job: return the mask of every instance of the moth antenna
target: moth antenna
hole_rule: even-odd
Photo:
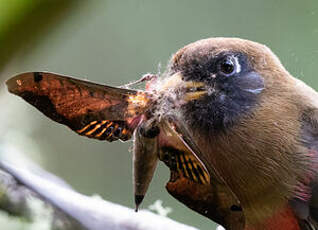
[[[156,74],[146,73],[148,74],[145,74],[139,79],[135,81],[128,83],[119,87],[124,88],[129,88],[130,86],[135,85],[141,83],[145,81],[152,81],[150,80],[158,78],[158,75]]]

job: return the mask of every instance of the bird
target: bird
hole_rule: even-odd
[[[169,193],[190,208],[230,230],[271,230],[275,229],[296,230],[318,230],[318,195],[317,191],[318,141],[318,93],[300,80],[292,76],[284,67],[277,56],[265,45],[244,39],[219,37],[199,40],[182,48],[172,56],[163,75],[147,78],[146,90],[137,90],[104,86],[46,72],[33,72],[20,74],[7,81],[9,91],[23,98],[52,119],[67,126],[81,135],[96,139],[109,141],[134,139],[134,170],[135,198],[137,209],[143,199],[150,183],[158,161],[164,162],[170,170],[170,179],[166,186]]]
[[[169,69],[170,75],[176,72],[181,73],[184,81],[203,82],[208,92],[198,100],[186,102],[181,112],[184,117],[185,123],[201,153],[201,157],[206,166],[212,165],[221,177],[228,190],[232,192],[239,202],[236,209],[242,209],[245,223],[242,229],[317,229],[317,173],[318,93],[301,81],[293,77],[283,66],[275,54],[264,45],[246,40],[231,38],[213,38],[195,42],[183,48],[173,56]],[[228,229],[238,229],[234,226]]]

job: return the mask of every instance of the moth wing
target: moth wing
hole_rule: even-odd
[[[113,87],[94,83],[69,77],[47,72],[28,72],[17,75],[6,82],[9,92],[21,97],[51,119],[67,126],[77,133],[94,139],[111,141],[119,139],[124,140],[130,139],[134,130],[138,123],[142,114],[148,106],[149,98],[145,92],[141,91]]]
[[[218,180],[219,183],[226,184],[225,180],[223,178],[213,165],[208,163],[209,162],[207,158],[200,149],[200,148],[195,142],[191,133],[182,118],[181,118],[177,115],[175,115],[167,114],[164,119],[167,127],[174,132],[183,143],[192,155],[192,158],[195,158],[197,161],[208,175],[209,175],[209,179],[213,178],[214,180]]]
[[[174,152],[175,163],[177,171],[181,177],[184,177],[196,183],[203,184],[210,184],[210,176],[208,172],[205,168],[203,164],[189,151],[175,151],[174,149],[173,153]]]
[[[184,151],[175,148],[169,149],[170,161],[174,158],[175,166],[178,176],[174,178],[172,170],[171,163],[169,167],[171,171],[170,181],[166,185],[168,192],[178,200],[190,208],[203,215],[222,225],[232,229],[243,229],[245,224],[245,219],[243,211],[241,209],[240,201],[214,167],[210,164],[208,162],[200,148],[195,142],[192,135],[185,122],[176,115],[166,115],[164,118],[164,125],[166,129],[169,129],[172,134],[171,136],[177,136],[184,146],[180,148]],[[196,174],[188,165],[189,159],[196,162],[196,167],[200,167],[203,169],[203,173],[198,175],[200,176],[193,179]],[[199,177],[201,178],[202,182],[198,181]],[[235,208],[236,211],[231,211]]]
[[[187,150],[183,151],[175,149],[172,151],[173,157],[175,160],[175,165],[177,170],[182,177],[185,177],[195,182],[198,182],[204,184],[210,184],[210,173],[205,165],[199,157],[201,155],[202,155],[200,151],[197,147],[192,140],[190,135],[186,132],[180,124],[181,124],[176,117],[168,116],[170,117],[164,120],[165,128],[169,130],[172,134],[172,135],[177,137],[182,143]]]

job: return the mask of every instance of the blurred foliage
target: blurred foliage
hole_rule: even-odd
[[[65,0],[1,0],[0,5],[0,67],[4,65],[17,51],[21,46],[28,45],[33,42],[43,39],[44,34],[48,32],[66,13],[70,13],[71,7],[74,7],[76,1],[72,0],[63,1]]]
[[[19,50],[25,46],[31,46],[39,40],[43,39],[52,29],[52,26],[56,24],[65,16],[72,11],[70,8],[75,6],[75,1],[71,0],[66,1],[62,0],[0,0],[0,71],[3,69],[6,63],[19,52]],[[11,216],[4,212],[0,212],[0,225],[2,229],[16,230],[20,229],[26,230],[30,229],[35,230],[49,230],[51,225],[52,217],[51,211],[48,207],[44,207],[44,203],[38,200],[33,199],[29,199],[30,207],[32,207],[32,216],[29,218],[22,218]],[[5,202],[3,195],[3,191],[0,191],[0,195],[1,203]],[[1,154],[6,149],[2,148]]]
[[[316,77],[316,66],[318,62],[318,50],[317,46],[318,36],[318,0],[288,1],[266,0],[223,1],[215,0],[189,1],[173,0],[133,0],[129,1],[107,0],[76,1],[20,0],[0,0],[0,65],[2,69],[0,76],[3,81],[18,72],[43,70],[62,73],[112,85],[120,85],[138,78],[144,73],[157,71],[159,63],[162,63],[162,71],[173,53],[183,46],[199,39],[218,36],[229,37],[241,37],[266,44],[275,52],[292,75],[301,79],[318,90],[318,81]],[[64,178],[79,191],[89,195],[97,193],[107,200],[133,207],[131,161],[131,154],[127,153],[132,143],[104,143],[78,136],[66,128],[52,122],[18,98],[8,94],[1,83],[0,94],[1,122],[0,131],[2,135],[0,141],[15,148],[22,149],[33,159],[54,173]],[[163,205],[172,207],[173,211],[169,216],[179,221],[205,229],[213,229],[212,222],[186,208],[167,194],[164,187],[169,177],[168,169],[160,164],[142,207],[146,208],[157,199],[163,200]]]
[[[4,212],[0,212],[0,225],[3,229],[14,230],[52,230],[51,227],[52,226],[53,210],[48,207],[41,201],[37,199],[29,199],[29,204],[32,208],[33,215],[31,219],[29,220],[24,218],[12,216]]]

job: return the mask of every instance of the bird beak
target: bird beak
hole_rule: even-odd
[[[207,94],[208,92],[206,85],[202,82],[190,81],[185,81],[182,74],[178,72],[166,78],[161,87],[160,86],[160,91],[163,92],[172,91],[182,98],[185,102],[189,101],[196,100]]]

